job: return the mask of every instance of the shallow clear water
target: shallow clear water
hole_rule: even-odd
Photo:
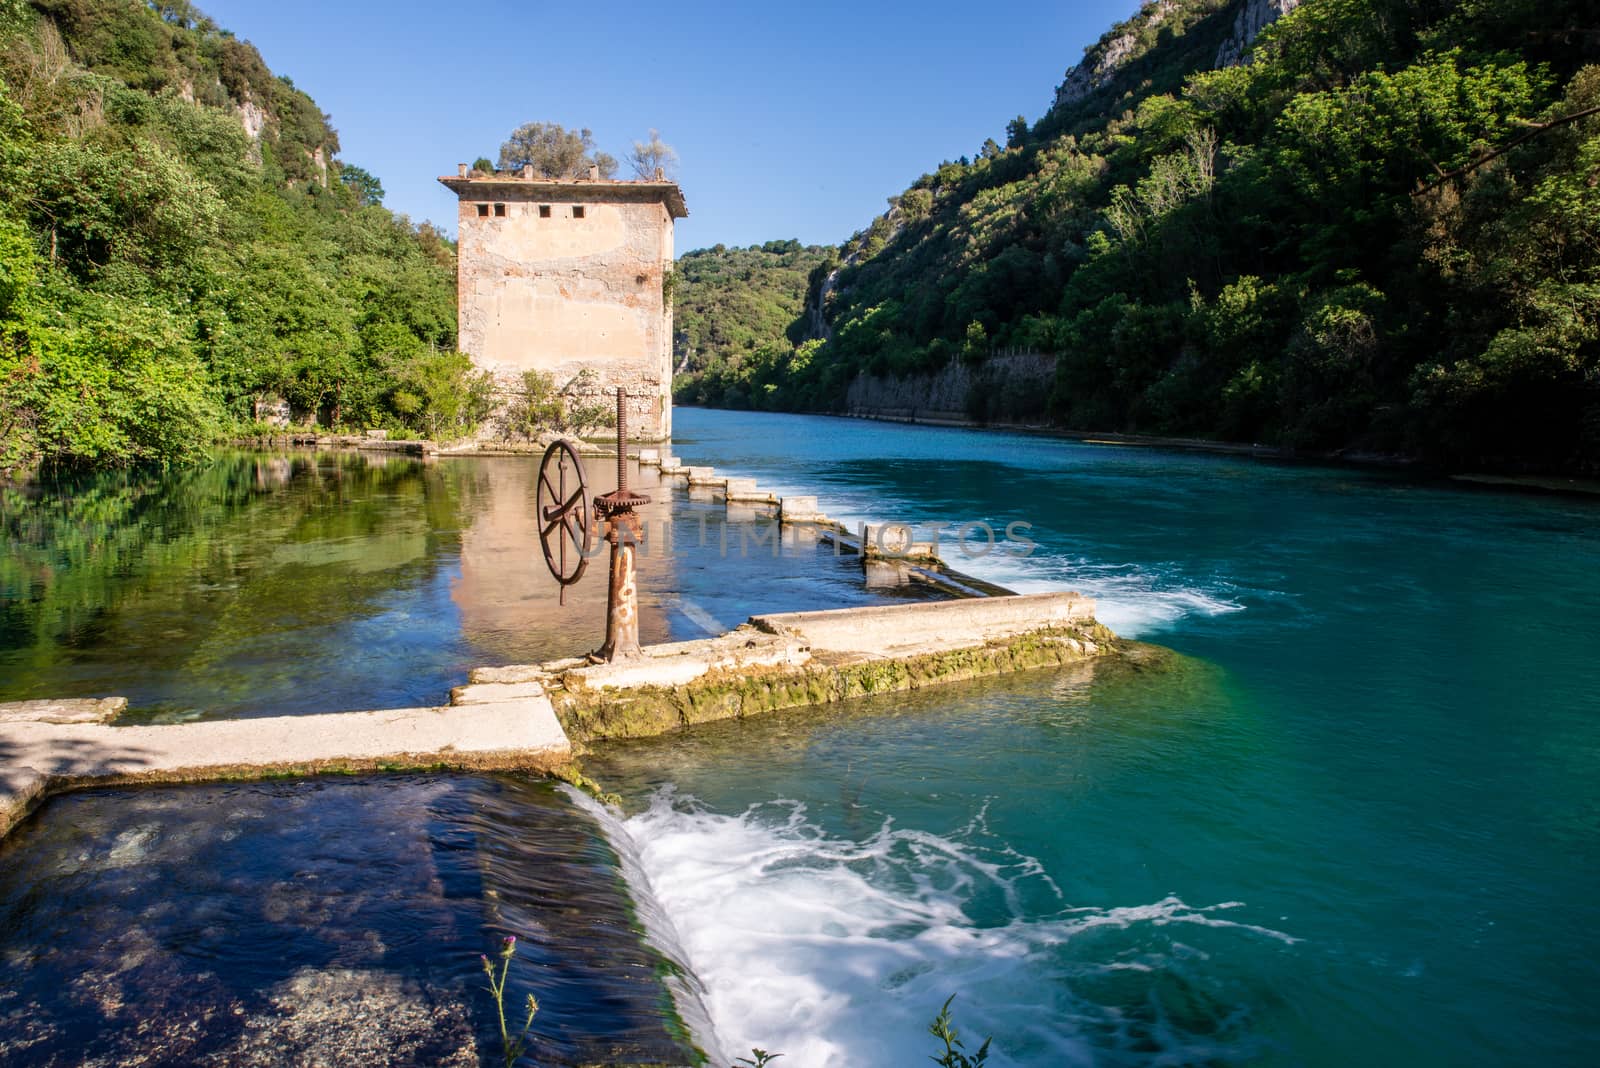
[[[538,458],[450,458],[431,463],[382,453],[229,454],[202,468],[163,475],[109,476],[24,494],[0,489],[0,700],[103,695],[128,696],[135,718],[178,720],[442,704],[475,666],[536,662],[580,654],[600,645],[604,629],[605,560],[594,561],[563,607],[540,552],[532,510]],[[641,510],[649,540],[640,555],[641,639],[650,643],[719,634],[757,611],[877,603],[916,591],[868,591],[857,567],[812,544],[776,541],[771,518],[660,484],[654,470],[634,471],[631,482],[655,499]],[[614,488],[614,464],[597,458],[587,464],[596,494]]]
[[[508,983],[508,1000],[519,1006],[529,991],[541,1002],[526,1063],[566,1065],[625,1062],[683,1064],[693,1055],[660,980],[677,966],[640,940],[641,919],[625,891],[617,859],[593,822],[552,785],[509,777],[398,777],[92,791],[62,797],[0,844],[0,948],[7,979],[0,991],[0,1062],[9,1065],[467,1065],[501,1063],[498,1027],[479,961],[509,932],[521,938]]]
[[[624,833],[702,980],[721,1042],[789,1051],[788,1065],[914,1063],[929,1048],[924,1026],[949,993],[968,1033],[994,1034],[999,1063],[1588,1064],[1600,1025],[1594,999],[1600,963],[1600,501],[1498,494],[1377,472],[832,419],[685,410],[677,414],[679,456],[818,494],[830,515],[906,521],[1033,523],[1034,555],[951,561],[1019,589],[1074,588],[1099,596],[1105,621],[1184,655],[1161,667],[1044,673],[721,727],[609,750],[589,769],[630,800]]]

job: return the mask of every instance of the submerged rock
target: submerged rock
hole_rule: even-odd
[[[457,1000],[440,1000],[419,985],[387,972],[340,968],[320,969],[307,967],[275,986],[268,996],[274,1011],[252,1014],[232,1047],[211,1054],[198,1063],[217,1066],[247,1066],[438,1065],[447,1068],[473,1068],[479,1064],[473,1029],[464,1005]]]

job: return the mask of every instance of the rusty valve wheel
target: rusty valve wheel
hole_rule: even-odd
[[[536,513],[544,558],[552,574],[561,586],[563,603],[566,587],[575,583],[582,577],[588,562],[586,551],[593,541],[594,515],[588,495],[588,484],[583,464],[576,450],[566,440],[558,440],[548,447],[541,462],[536,494]],[[569,466],[575,478],[575,485],[569,485]]]

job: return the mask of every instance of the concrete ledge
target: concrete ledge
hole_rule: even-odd
[[[1073,592],[764,615],[719,638],[647,647],[636,660],[601,666],[576,659],[537,665],[477,669],[472,676],[473,688],[512,687],[543,680],[564,729],[577,743],[655,735],[697,723],[1038,668],[1074,664],[1088,670],[1090,661],[1126,654],[1131,647],[1093,619],[1094,602]]]
[[[720,482],[716,480],[714,467],[706,466],[691,466],[680,469],[679,476],[686,477],[689,487],[714,487],[721,488]]]
[[[451,705],[458,706],[521,700],[536,700],[544,696],[543,687],[535,680],[515,681],[517,682],[473,684],[453,688],[451,692]]]
[[[552,770],[571,761],[571,746],[542,688],[537,695],[449,707],[403,709],[176,724],[117,727],[99,723],[16,722],[0,724],[0,754],[8,765],[0,784],[0,834],[4,833],[47,793],[69,788],[133,782],[179,782],[321,772],[420,768]]]
[[[767,504],[774,503],[776,499],[769,493],[759,490],[755,478],[735,478],[729,477],[724,482],[725,499],[731,503],[756,503]]]
[[[1006,597],[993,597],[809,612],[771,614],[751,617],[750,624],[769,633],[798,635],[806,640],[813,652],[856,653],[872,651],[882,655],[917,653],[980,645],[1042,628],[1066,627],[1093,622],[1095,602],[1076,593],[1048,593]]]
[[[23,766],[0,767],[0,838],[2,838],[34,808],[45,796],[49,783],[48,776],[34,768]]]
[[[818,509],[818,499],[815,495],[795,496],[791,495],[779,499],[780,521],[785,523],[816,522],[827,522],[827,517]]]
[[[678,458],[667,455],[663,455],[660,459],[660,472],[663,477],[675,476],[683,473],[687,469]]]
[[[650,448],[639,450],[637,460],[638,464],[642,467],[654,466],[659,467],[661,464],[661,454],[658,449]]]
[[[762,670],[744,664],[737,670],[710,671],[686,683],[664,678],[652,683],[639,676],[628,689],[553,687],[551,696],[568,734],[580,742],[655,736],[699,723],[751,716],[784,709],[831,703],[874,694],[897,692],[1032,669],[1067,666],[1090,672],[1099,660],[1125,654],[1126,646],[1101,625],[1091,622],[1070,627],[1040,629],[982,645],[891,656],[841,655]]]
[[[866,524],[863,528],[863,535],[859,547],[864,557],[884,556],[923,561],[939,561],[933,541],[914,541],[914,532],[909,525],[901,523],[886,524]]]
[[[716,638],[646,647],[643,656],[637,659],[613,663],[565,667],[561,664],[547,665],[559,679],[560,686],[569,691],[584,689],[623,689],[640,686],[679,686],[714,672],[736,672],[801,666],[810,660],[810,654],[804,643],[787,636],[765,632],[746,626]]]

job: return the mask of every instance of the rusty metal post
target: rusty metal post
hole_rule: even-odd
[[[595,509],[609,521],[605,538],[611,545],[605,643],[593,656],[604,663],[643,657],[639,641],[635,541],[638,535],[638,520],[634,510],[637,506],[651,502],[649,496],[630,492],[627,485],[626,424],[626,393],[620,386],[617,390],[617,490],[595,498]]]

